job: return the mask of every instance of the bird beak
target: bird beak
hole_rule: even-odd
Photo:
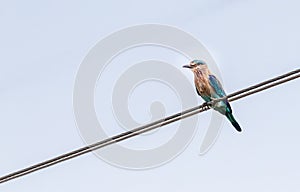
[[[193,68],[189,65],[184,65],[183,68]]]

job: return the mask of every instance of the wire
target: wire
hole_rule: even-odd
[[[202,103],[204,104],[183,111],[153,122],[123,133],[117,135],[95,143],[64,154],[20,170],[0,177],[0,184],[23,176],[28,174],[51,166],[56,164],[82,155],[104,147],[113,144],[130,138],[135,136],[149,131],[169,124],[174,122],[208,110],[210,109],[214,102],[219,102],[217,101],[228,99],[228,101],[234,101],[242,98],[270,88],[287,82],[295,79],[300,77],[300,69],[298,69],[276,77],[241,90],[228,95],[228,96],[210,102]]]

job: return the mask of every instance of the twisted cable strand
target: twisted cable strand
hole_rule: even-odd
[[[300,69],[298,69],[257,84],[241,90],[228,95],[228,96],[209,102],[204,103],[200,105],[183,111],[153,122],[123,133],[117,135],[95,143],[64,154],[20,170],[0,177],[0,184],[26,175],[33,172],[49,167],[58,163],[66,161],[82,155],[95,150],[99,149],[112,144],[125,140],[135,136],[166,125],[202,112],[206,111],[210,109],[214,102],[216,102],[227,99],[231,102],[242,98],[262,91],[278,85],[282,84],[300,77]]]

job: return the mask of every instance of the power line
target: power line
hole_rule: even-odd
[[[34,165],[6,175],[1,177],[0,178],[0,183],[4,183],[10,180],[18,178],[28,174],[51,166],[56,164],[82,155],[115,143],[128,139],[135,136],[149,131],[169,124],[174,122],[191,116],[205,111],[210,109],[213,102],[217,102],[221,100],[227,99],[230,101],[234,101],[242,98],[270,88],[287,82],[295,79],[300,77],[300,69],[298,69],[276,77],[241,90],[228,95],[228,96],[211,102],[207,102],[200,105],[183,111],[179,113],[174,114],[170,116],[136,128],[130,131],[125,132],[117,135],[95,143],[78,149],[53,158]]]

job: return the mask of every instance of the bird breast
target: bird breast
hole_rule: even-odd
[[[195,76],[194,78],[195,84],[197,88],[197,89],[201,95],[210,96],[211,96],[210,83],[209,85],[208,75],[205,74],[200,71],[199,70],[196,74],[195,72]]]

